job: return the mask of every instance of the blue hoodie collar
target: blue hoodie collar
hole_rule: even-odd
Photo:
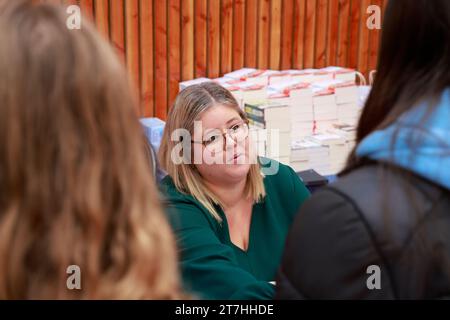
[[[365,157],[375,160],[391,163],[412,172],[433,182],[438,185],[450,190],[450,89],[446,89],[443,93],[439,100],[438,104],[431,115],[424,118],[427,106],[426,102],[419,105],[403,115],[393,124],[385,129],[376,131],[367,136],[357,147],[356,154],[359,157]]]

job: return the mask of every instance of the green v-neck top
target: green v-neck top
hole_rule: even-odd
[[[203,299],[272,299],[276,288],[270,282],[275,281],[275,276],[279,265],[287,234],[294,217],[300,206],[309,196],[309,192],[296,174],[290,167],[266,158],[263,167],[273,166],[278,164],[279,168],[276,174],[264,176],[264,181],[266,196],[263,201],[253,204],[248,247],[246,252],[231,243],[226,217],[222,209],[216,206],[223,220],[220,224],[194,197],[179,192],[174,185],[172,179],[168,176],[163,179],[160,185],[170,222],[176,237],[179,251],[180,264],[183,280],[186,290]]]

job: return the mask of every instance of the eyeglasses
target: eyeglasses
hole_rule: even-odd
[[[245,120],[240,122],[233,125],[229,128],[223,130],[215,129],[208,133],[203,137],[203,141],[192,141],[192,143],[203,144],[206,148],[216,150],[224,148],[225,144],[225,135],[227,135],[236,142],[244,141],[249,135],[249,130],[248,121]]]

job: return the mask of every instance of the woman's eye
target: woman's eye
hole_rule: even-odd
[[[230,128],[234,131],[238,131],[240,127],[240,125],[238,124],[235,125]]]
[[[212,136],[210,137],[206,139],[205,138],[205,143],[208,144],[213,142],[217,140],[217,136]]]

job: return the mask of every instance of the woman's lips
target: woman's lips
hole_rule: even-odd
[[[230,160],[230,162],[234,163],[232,164],[237,164],[237,163],[239,159],[239,157],[240,159],[242,155],[240,152],[239,154],[235,154]]]

